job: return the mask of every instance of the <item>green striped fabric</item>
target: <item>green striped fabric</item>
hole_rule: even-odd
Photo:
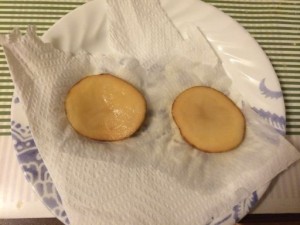
[[[35,24],[38,28],[37,34],[41,35],[53,25],[56,21],[75,8],[81,5],[86,1],[82,0],[34,0],[0,0],[0,33],[9,33],[14,27],[18,27],[24,32],[29,24]],[[3,50],[0,46],[0,135],[10,135],[10,109],[13,91],[13,85],[3,51]]]
[[[232,17],[248,30],[250,34],[254,37],[264,50],[270,59],[276,71],[282,86],[286,105],[287,117],[287,135],[296,135],[300,134],[300,0],[205,0],[205,2],[210,3]],[[30,24],[34,24],[38,26],[38,34],[41,35],[53,24],[60,18],[75,8],[83,4],[85,0],[14,0],[0,0],[0,33],[9,33],[13,27],[18,27],[24,30]],[[13,86],[2,48],[0,51],[0,135],[10,135],[10,108],[13,91]]]

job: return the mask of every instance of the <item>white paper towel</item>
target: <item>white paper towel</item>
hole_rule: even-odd
[[[166,54],[169,50],[174,48],[182,39],[181,35],[173,25],[171,21],[167,16],[165,12],[162,8],[159,0],[121,0],[123,1],[115,0],[107,0],[108,6],[108,20],[109,44],[111,48],[122,54],[139,59],[139,61],[144,67],[148,67],[154,64],[161,56]]]
[[[75,55],[68,55],[41,41],[31,28],[25,36],[15,32],[8,36],[0,36],[0,42],[4,48],[16,88],[23,101],[33,135],[40,153],[62,198],[64,207],[72,224],[205,224],[227,210],[265,184],[299,158],[299,153],[281,136],[257,117],[248,107],[244,107],[244,113],[247,119],[247,127],[245,140],[239,148],[231,152],[219,154],[207,154],[194,149],[182,139],[170,115],[171,104],[177,95],[186,88],[197,85],[205,85],[213,87],[223,92],[233,99],[237,104],[241,105],[240,95],[232,88],[230,80],[226,76],[219,61],[200,32],[191,27],[188,40],[179,40],[177,47],[164,49],[161,56],[154,55],[155,60],[142,56],[140,60],[122,56],[119,50],[119,56],[95,56],[82,51]],[[70,87],[85,75],[104,72],[112,73],[130,82],[143,92],[147,100],[148,106],[147,120],[141,130],[135,136],[123,141],[111,143],[92,141],[77,134],[68,123],[64,110],[64,100]],[[122,53],[130,56],[127,50]]]

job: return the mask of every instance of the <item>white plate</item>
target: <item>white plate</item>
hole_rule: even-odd
[[[285,132],[285,111],[283,98],[278,79],[268,59],[260,47],[248,33],[237,23],[232,19],[215,8],[198,0],[161,0],[162,5],[173,22],[180,32],[184,33],[188,25],[193,24],[198,26],[202,31],[222,60],[225,70],[244,97],[256,111],[281,132]],[[106,4],[104,0],[94,0],[76,9],[64,17],[48,30],[42,38],[47,42],[51,42],[57,48],[73,53],[83,49],[91,53],[109,53],[106,41],[107,34],[105,25],[106,19]],[[68,220],[55,188],[45,166],[36,149],[22,105],[15,94],[13,99],[12,110],[12,135],[15,142],[14,146],[17,152],[17,156],[26,176],[49,209],[62,221],[67,224]],[[266,189],[267,185],[234,207],[229,211],[212,219],[212,223],[223,224],[233,224],[249,212],[250,208],[254,206]]]
[[[194,24],[200,28],[219,56],[222,60],[225,69],[227,73],[233,80],[235,84],[250,104],[258,109],[274,113],[280,117],[285,117],[285,111],[283,98],[279,82],[270,61],[255,40],[236,22],[228,16],[215,8],[198,0],[161,0],[162,5],[177,28],[184,34],[187,25]],[[84,49],[91,53],[108,53],[106,25],[106,0],[95,0],[73,11],[58,22],[45,33],[43,40],[53,43],[55,47],[74,53],[81,49]],[[285,128],[277,124],[279,129],[284,130]]]

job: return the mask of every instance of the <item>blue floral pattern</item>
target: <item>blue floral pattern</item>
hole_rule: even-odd
[[[262,95],[263,95],[267,98],[272,98],[270,99],[274,98],[277,99],[283,97],[283,95],[282,91],[275,91],[271,90],[267,87],[265,83],[266,79],[264,79],[266,78],[262,79],[259,85],[259,89],[260,89]]]
[[[277,115],[277,114],[269,112],[270,111],[264,111],[266,110],[255,108],[257,107],[252,107],[253,110],[259,115],[276,129],[280,134],[284,135],[285,133],[286,121],[285,117]]]
[[[11,126],[12,138],[14,142],[14,148],[16,152],[18,160],[24,173],[26,178],[33,186],[35,190],[40,197],[43,202],[55,216],[65,224],[69,224],[69,221],[65,212],[59,195],[53,183],[50,175],[39,153],[32,136],[28,125],[21,124],[19,121],[11,121]],[[14,97],[13,104],[19,104],[19,99]]]
[[[225,212],[228,214],[222,215],[216,218],[212,217],[211,219],[212,220],[205,224],[208,225],[230,225],[235,224],[240,221],[243,217],[249,213],[249,211],[255,207],[259,200],[258,193],[257,191],[256,191],[252,193],[251,196],[233,207],[231,211],[232,212]],[[262,190],[258,191],[261,192],[261,191]]]

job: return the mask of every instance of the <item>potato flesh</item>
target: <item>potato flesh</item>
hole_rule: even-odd
[[[66,110],[68,119],[75,130],[81,134],[87,137],[98,140],[109,141],[120,140],[130,136],[140,127],[145,117],[146,107],[146,103],[144,98],[140,92],[127,82],[114,76],[107,74],[103,74],[101,75],[89,76],[83,79],[72,87],[68,94],[66,101]]]
[[[243,115],[237,106],[227,97],[221,93],[211,88],[198,86],[191,88],[181,93],[176,99],[173,105],[172,111],[173,117],[182,135],[187,142],[199,149],[208,152],[222,152],[230,150],[238,146],[242,141],[244,137],[245,127],[245,120]]]

